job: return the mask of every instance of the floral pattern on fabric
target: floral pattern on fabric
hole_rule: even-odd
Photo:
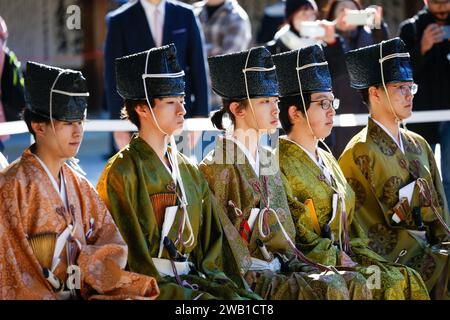
[[[419,143],[415,142],[408,134],[403,135],[404,139],[402,140],[405,142],[404,145],[407,152],[409,152],[413,153],[417,155],[421,155],[423,151],[422,148]]]
[[[366,199],[366,192],[362,184],[356,179],[351,178],[347,180],[349,184],[352,188],[355,193],[356,198],[355,203],[355,210],[358,210],[364,203]]]
[[[397,238],[396,233],[391,230],[387,228],[382,224],[375,224],[369,229],[368,236],[370,240],[369,244],[372,249],[380,255],[384,255],[388,254],[393,251],[395,247],[397,242]]]
[[[381,201],[385,204],[390,208],[394,207],[398,201],[398,190],[399,190],[402,183],[402,179],[400,177],[396,176],[392,176],[386,181],[383,187],[383,193],[381,199]]]
[[[411,267],[420,272],[424,280],[424,281],[428,281],[433,275],[435,271],[436,267],[436,263],[431,255],[427,254],[423,254],[425,255],[418,255],[414,257],[407,262],[407,265]]]
[[[384,155],[388,156],[392,156],[398,148],[397,144],[387,135],[384,132],[382,128],[378,126],[375,126],[371,128],[370,127],[369,132],[370,136],[375,144],[379,147],[379,149]]]

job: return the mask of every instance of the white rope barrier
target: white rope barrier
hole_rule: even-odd
[[[88,119],[86,121],[84,131],[87,132],[101,132],[124,131],[137,131],[137,128],[127,120],[102,120]],[[450,110],[435,110],[431,111],[415,111],[406,123],[424,123],[450,121]],[[342,127],[365,126],[368,120],[368,114],[341,114],[335,116],[334,123],[334,127]],[[185,120],[184,129],[186,131],[216,131],[209,118],[193,118]],[[28,133],[27,127],[24,121],[14,121],[8,122],[0,123],[0,136],[5,135],[11,135],[15,134]]]

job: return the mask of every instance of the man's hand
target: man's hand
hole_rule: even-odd
[[[115,131],[117,132],[113,132],[114,141],[118,149],[120,150],[128,144],[130,144],[129,143],[131,139],[131,133],[129,132],[125,132]]]
[[[434,46],[434,44],[442,42],[444,39],[444,31],[442,27],[436,24],[431,24],[426,27],[421,40],[421,54],[424,55]]]
[[[325,30],[325,36],[320,39],[324,41],[329,45],[334,45],[332,44],[336,43],[336,27],[335,23],[325,20],[321,20],[320,24]]]

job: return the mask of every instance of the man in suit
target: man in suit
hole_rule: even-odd
[[[105,86],[107,106],[112,119],[119,119],[122,106],[122,100],[116,91],[116,79],[114,63],[116,58],[147,50],[151,48],[174,43],[176,47],[179,62],[186,74],[186,117],[207,117],[209,113],[209,105],[206,56],[204,49],[204,42],[197,19],[190,6],[174,0],[137,0],[126,4],[107,15],[108,31],[105,46]],[[119,149],[128,144],[130,137],[129,133],[114,132],[114,138],[116,145]]]

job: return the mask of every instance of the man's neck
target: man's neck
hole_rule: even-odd
[[[159,5],[162,0],[145,0],[148,2],[154,5]]]
[[[146,126],[141,126],[139,133],[139,137],[145,141],[154,151],[161,160],[167,163],[165,156],[167,150],[168,142],[168,136],[164,135],[158,128]]]
[[[399,125],[398,123],[393,116],[394,115],[384,115],[386,116],[378,115],[372,115],[371,117],[380,123],[390,132],[397,142],[399,142]]]
[[[258,150],[259,140],[262,134],[257,131],[253,129],[236,128],[233,133],[233,137],[238,141],[244,145],[250,153],[252,155],[253,159],[256,159],[256,155]]]
[[[303,147],[305,149],[317,159],[318,161],[316,151],[317,149],[318,141],[315,137],[314,138],[310,132],[304,132],[301,130],[292,128],[294,129],[287,135],[288,139]]]
[[[208,0],[207,2],[207,6],[217,6],[221,5],[226,1],[224,0]]]
[[[52,175],[59,186],[60,180],[59,173],[64,163],[65,159],[62,159],[53,155],[48,152],[46,152],[46,150],[40,146],[36,144],[34,151],[34,153],[47,167]]]

